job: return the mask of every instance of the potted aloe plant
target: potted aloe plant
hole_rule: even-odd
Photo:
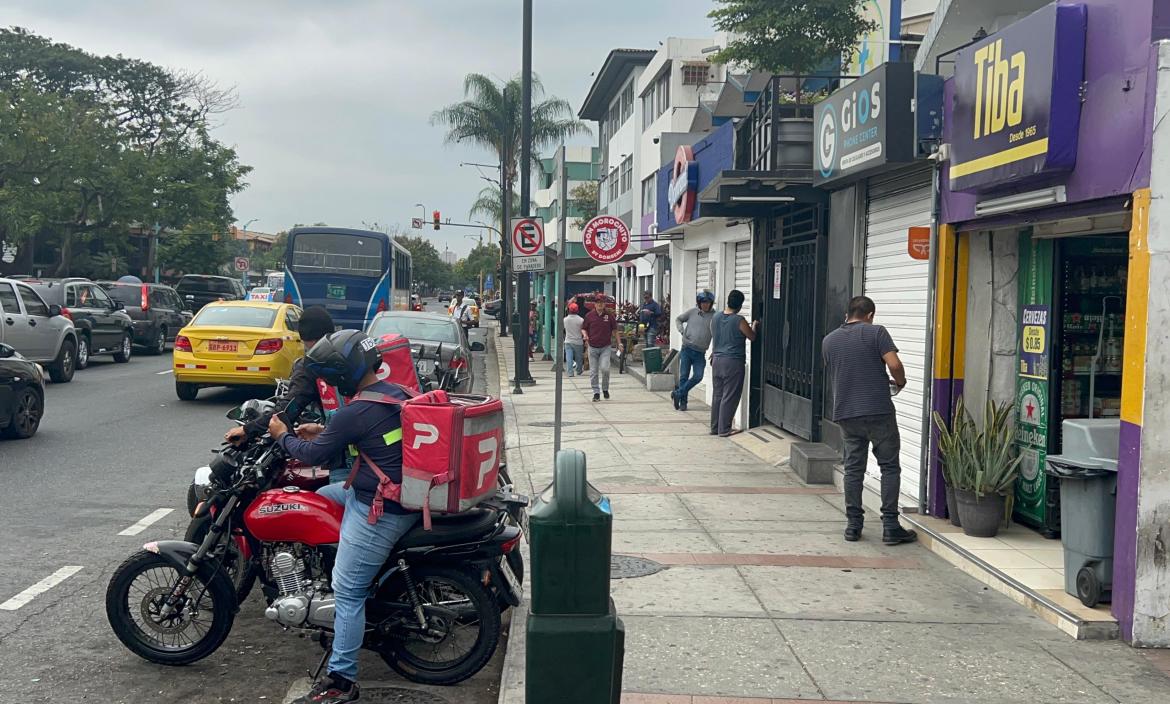
[[[954,419],[949,429],[939,414],[934,414],[944,466],[944,479],[953,490],[959,521],[966,535],[981,537],[994,537],[1010,512],[1013,501],[1012,489],[1017,477],[1020,460],[1015,445],[1014,407],[1011,403],[999,403],[989,400],[984,409],[982,428],[977,425],[961,401],[957,404]]]

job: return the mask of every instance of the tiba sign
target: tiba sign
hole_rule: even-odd
[[[955,190],[985,190],[1072,169],[1076,160],[1085,49],[1086,11],[1084,5],[1058,5],[1054,3],[957,53],[951,121],[950,189]]]

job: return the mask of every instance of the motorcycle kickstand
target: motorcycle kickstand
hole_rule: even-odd
[[[318,664],[311,674],[310,681],[316,683],[320,676],[322,670],[325,666],[331,653],[331,649],[326,649],[323,654]]]

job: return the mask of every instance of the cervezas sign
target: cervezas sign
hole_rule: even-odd
[[[951,140],[950,190],[985,190],[1072,169],[1076,161],[1087,15],[1084,5],[1059,5],[1051,4],[956,54]]]

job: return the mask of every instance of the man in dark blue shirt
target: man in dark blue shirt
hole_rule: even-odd
[[[401,483],[402,466],[400,408],[396,405],[357,399],[337,411],[324,430],[319,429],[303,438],[294,437],[278,416],[273,417],[268,431],[291,457],[310,464],[320,463],[347,448],[358,453],[360,458],[350,489],[339,483],[323,488],[318,493],[345,506],[337,555],[332,576],[335,604],[334,637],[327,675],[296,703],[304,704],[339,704],[358,700],[358,657],[365,631],[365,603],[369,588],[399,538],[415,525],[421,514],[406,511],[398,503],[385,499],[381,515],[371,513],[380,480],[368,463],[373,462],[392,481]],[[404,400],[407,396],[396,386],[378,380],[376,374],[382,361],[374,340],[355,330],[342,330],[317,343],[306,356],[308,369],[349,398],[364,390]]]
[[[656,340],[658,319],[662,312],[661,306],[654,300],[650,291],[643,292],[643,302],[638,311],[639,320],[646,326],[645,331],[645,339],[646,347],[654,346]]]

